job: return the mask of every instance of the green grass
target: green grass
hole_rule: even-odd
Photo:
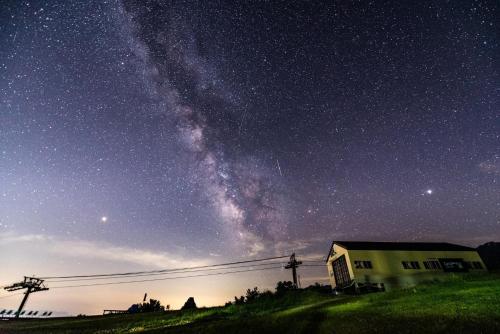
[[[237,306],[233,305],[225,308],[209,308],[192,311],[127,315],[96,316],[81,318],[73,318],[9,321],[0,322],[0,333],[197,333],[340,333],[344,334],[355,333],[500,333],[500,275],[488,275],[486,276],[453,276],[443,282],[426,283],[412,288],[382,293],[376,293],[359,296],[327,296],[312,292],[300,291],[288,294],[280,298],[263,298],[253,303]]]

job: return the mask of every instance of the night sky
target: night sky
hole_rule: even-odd
[[[175,1],[2,1],[0,4],[0,240],[1,284],[14,282],[24,275],[73,274],[174,267],[287,254],[295,250],[299,258],[322,259],[332,240],[449,241],[473,246],[500,238],[500,3],[496,1]],[[144,286],[45,292],[33,298],[31,306],[69,312],[100,312],[104,308],[126,308],[147,289],[177,307],[191,294],[202,305],[220,304],[253,285],[272,288],[277,280],[290,278],[289,271],[272,272]],[[303,285],[326,279],[326,268],[302,268]],[[13,307],[19,302],[14,298],[0,299],[0,306]]]

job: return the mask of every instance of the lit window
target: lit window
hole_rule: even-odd
[[[440,262],[444,271],[447,272],[467,272],[468,270],[467,266],[463,259],[457,258],[443,258],[438,260],[440,261]]]

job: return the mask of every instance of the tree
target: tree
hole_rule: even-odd
[[[149,303],[143,303],[142,306],[142,312],[153,312],[164,311],[165,309],[165,307],[161,305],[160,300],[150,299]]]
[[[234,302],[235,305],[239,305],[244,304],[245,300],[245,297],[243,296],[242,295],[239,299],[236,295],[234,298],[235,301]]]
[[[276,294],[278,295],[282,295],[286,293],[287,291],[294,290],[295,288],[294,284],[290,281],[280,281],[277,283],[276,290]]]
[[[165,307],[161,305],[160,300],[150,299],[149,302],[136,304],[133,304],[128,310],[129,313],[137,313],[150,312],[154,312],[165,311]]]
[[[182,308],[181,309],[181,310],[196,309],[197,307],[197,306],[193,297],[189,297]]]
[[[260,293],[257,287],[252,288],[254,289],[247,289],[245,301],[248,302],[255,301],[253,300],[257,299]]]

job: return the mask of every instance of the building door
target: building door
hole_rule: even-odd
[[[351,279],[349,273],[345,255],[342,255],[342,256],[332,262],[332,267],[336,283],[336,287],[342,288],[350,284],[351,283]]]

